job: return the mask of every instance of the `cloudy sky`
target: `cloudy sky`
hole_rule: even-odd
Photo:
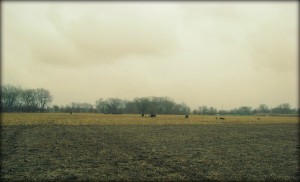
[[[244,105],[254,107],[263,103],[273,107],[286,102],[290,103],[295,108],[298,104],[298,2],[157,2],[19,2],[7,2],[2,2],[2,56],[1,69],[2,83],[17,85],[23,88],[47,88],[54,97],[53,104],[64,105],[74,102],[86,102],[94,104],[97,99],[115,97],[131,100],[136,97],[153,96],[167,96],[179,103],[183,102],[193,108],[203,105],[212,106],[218,109],[230,109]]]

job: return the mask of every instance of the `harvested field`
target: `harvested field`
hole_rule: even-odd
[[[138,115],[64,114],[2,114],[1,158],[2,162],[1,175],[1,180],[71,180],[80,181],[135,180],[142,181],[165,180],[180,181],[184,180],[233,181],[299,181],[299,168],[298,164],[299,152],[296,146],[298,142],[298,117],[260,117],[260,122],[254,117],[225,117],[225,121],[218,121],[212,116],[191,116],[187,119],[182,116],[157,116],[157,118],[142,118]]]

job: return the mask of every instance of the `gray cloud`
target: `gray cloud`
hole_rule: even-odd
[[[34,56],[36,60],[52,64],[81,64],[79,65],[87,64],[108,63],[116,61],[125,57],[136,56],[165,56],[174,52],[178,47],[178,43],[176,35],[173,30],[176,28],[172,19],[156,17],[151,17],[151,8],[143,12],[135,8],[130,8],[126,10],[114,6],[104,7],[100,6],[96,9],[81,9],[77,11],[77,7],[50,8],[47,12],[47,16],[49,23],[55,27],[56,32],[48,34],[41,35],[38,40],[32,40]]]

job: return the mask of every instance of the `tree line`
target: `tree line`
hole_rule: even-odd
[[[142,97],[140,98],[136,98],[132,101],[115,98],[110,98],[106,99],[100,98],[95,103],[95,108],[92,104],[84,103],[76,103],[74,102],[66,106],[62,106],[54,105],[51,111],[54,112],[83,112],[81,113],[91,112],[109,114],[190,114],[190,109],[187,105],[183,103],[179,104],[175,102],[171,99],[167,97]]]
[[[240,106],[240,107],[229,110],[218,110],[212,107],[203,106],[197,107],[199,108],[192,111],[193,114],[204,115],[214,115],[218,114],[225,115],[267,115],[286,114],[300,114],[300,108],[292,108],[289,103],[282,103],[284,104],[280,104],[273,108],[268,107],[266,104],[260,104],[257,108],[253,108],[249,106]]]
[[[43,88],[31,89],[23,89],[20,87],[15,86],[11,85],[3,85],[5,86],[1,86],[1,112],[44,112],[48,109],[48,105],[52,100],[53,98],[49,90]]]
[[[137,97],[132,100],[127,100],[116,98],[110,98],[106,99],[100,98],[96,100],[95,104],[74,102],[70,104],[63,106],[54,105],[50,107],[53,97],[48,90],[43,88],[31,89],[24,89],[11,85],[1,86],[1,106],[0,111],[3,112],[64,112],[87,113],[121,114],[177,114],[214,115],[218,114],[225,115],[254,115],[261,114],[265,115],[270,114],[300,114],[300,108],[291,108],[290,103],[284,103],[272,108],[269,107],[265,104],[260,104],[256,109],[249,106],[242,106],[229,110],[219,110],[213,107],[204,106],[200,106],[196,109],[192,110],[184,103],[177,103],[169,97]]]

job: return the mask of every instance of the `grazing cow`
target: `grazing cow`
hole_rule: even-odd
[[[225,120],[225,118],[223,117],[218,118],[221,120]]]
[[[185,118],[188,118],[189,116],[190,115],[185,115]]]
[[[150,114],[149,117],[150,117],[153,118],[151,117],[156,117],[156,114]]]

